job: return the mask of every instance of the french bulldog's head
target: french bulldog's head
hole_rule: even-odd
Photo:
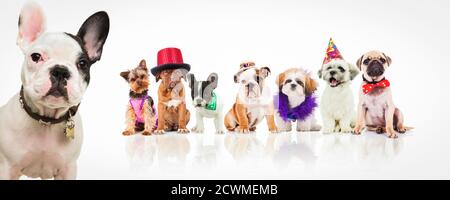
[[[45,33],[45,18],[41,8],[36,3],[29,3],[23,7],[19,20],[19,31],[17,40],[17,44],[21,49],[25,57],[22,70],[22,82],[25,94],[33,103],[43,107],[54,109],[71,107],[79,104],[84,93],[90,81],[90,66],[101,59],[102,49],[108,35],[109,29],[109,18],[106,12],[99,12],[92,15],[84,22],[76,35],[62,32],[56,33]]]
[[[206,81],[200,81],[196,80],[195,75],[191,73],[187,74],[187,81],[189,84],[190,89],[191,87],[191,96],[194,107],[203,107],[207,105],[213,98],[213,93],[214,89],[216,89],[218,85],[218,74],[216,73],[211,73],[207,79]]]

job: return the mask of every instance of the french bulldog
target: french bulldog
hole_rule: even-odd
[[[11,98],[7,104],[0,108],[0,179],[18,179],[23,175],[33,178],[50,179],[75,179],[77,172],[77,160],[80,153],[83,137],[81,116],[77,111],[78,107],[90,81],[90,67],[101,58],[103,46],[109,33],[109,18],[106,12],[98,12],[89,17],[83,24],[76,35],[62,32],[54,33],[45,33],[45,18],[42,9],[35,3],[28,3],[22,9],[19,20],[19,30],[17,43],[24,55],[21,77],[22,81],[22,88],[20,92]]]
[[[187,74],[187,80],[191,89],[191,96],[193,105],[196,109],[196,125],[192,130],[193,132],[202,133],[204,132],[204,127],[203,118],[214,118],[214,122],[216,130],[216,133],[220,134],[224,133],[222,121],[223,117],[222,111],[223,107],[223,103],[214,91],[217,87],[218,83],[218,73],[211,73],[206,81],[197,81],[194,74],[189,73],[191,74]]]

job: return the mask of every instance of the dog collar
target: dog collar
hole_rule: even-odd
[[[23,86],[22,87],[20,93],[20,99],[19,99],[21,106],[30,117],[35,120],[39,122],[39,124],[43,125],[44,126],[48,126],[66,121],[72,123],[73,123],[72,118],[76,113],[80,104],[76,106],[71,107],[65,115],[57,119],[49,117],[39,115],[39,114],[33,112],[29,106],[27,104],[24,97]]]
[[[142,93],[137,93],[133,91],[130,90],[129,94],[130,98],[138,99],[143,98],[148,96],[148,90],[144,90]]]
[[[363,85],[362,88],[363,93],[366,94],[370,93],[373,89],[377,87],[386,88],[390,86],[390,82],[386,79],[384,78],[379,81],[375,81],[369,82],[363,75],[363,81],[367,83]]]
[[[213,91],[212,94],[212,98],[210,102],[206,105],[206,109],[209,110],[216,110],[217,104],[217,98],[215,93]]]

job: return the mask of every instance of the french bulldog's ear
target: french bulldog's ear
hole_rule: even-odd
[[[45,31],[45,17],[43,12],[41,8],[38,4],[33,2],[28,2],[22,9],[20,15],[18,24],[19,30],[17,41],[17,45],[24,51]]]
[[[285,77],[285,73],[280,73],[276,78],[275,82],[279,88],[281,88],[283,83],[284,83]]]
[[[353,65],[349,63],[347,63],[349,67],[350,77],[351,81],[352,80],[359,74],[359,69]]]
[[[196,81],[195,76],[194,74],[190,73],[189,72],[186,76],[187,80],[188,83],[190,88],[193,88]]]
[[[265,78],[266,78],[270,75],[271,71],[269,67],[262,67],[260,70],[260,75]]]
[[[216,73],[211,73],[208,78],[207,80],[211,83],[210,86],[215,89],[216,87],[217,89],[218,83],[218,74]]]
[[[321,78],[322,78],[322,69],[318,70],[318,77]]]
[[[140,62],[138,67],[146,71],[148,71],[145,59],[142,59]]]
[[[361,56],[357,61],[356,64],[359,70],[361,70],[362,60],[364,56],[365,55]]]
[[[305,94],[308,95],[312,95],[317,89],[317,82],[313,79],[309,76],[311,75],[307,75],[305,81]]]
[[[385,58],[388,66],[390,66],[392,62],[392,60],[388,55],[387,57],[384,53],[382,54]]]
[[[82,39],[83,44],[92,63],[100,60],[102,53],[103,46],[107,38],[109,31],[110,24],[108,14],[103,11],[95,13],[91,16],[83,23],[78,32],[77,36]]]
[[[121,72],[120,75],[122,77],[128,82],[129,82],[129,76],[130,72],[128,69],[127,71]]]

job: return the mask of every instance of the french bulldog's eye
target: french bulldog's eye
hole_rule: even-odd
[[[338,68],[341,72],[345,72],[345,69],[341,66],[338,67]]]
[[[41,54],[37,53],[33,53],[32,55],[31,53],[31,58],[33,62],[37,63],[42,60],[40,59],[42,58]]]
[[[363,63],[364,65],[368,65],[370,61],[370,59],[368,58],[364,60]]]
[[[88,64],[87,60],[83,59],[81,59],[77,62],[79,63],[77,64],[79,68],[85,68],[89,65]]]
[[[380,60],[383,65],[386,61],[384,58],[381,58]]]

